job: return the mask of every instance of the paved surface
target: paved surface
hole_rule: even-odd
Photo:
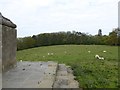
[[[73,72],[70,67],[65,65],[66,64],[59,64],[58,67],[56,78],[56,80],[55,80],[53,88],[78,88],[79,87],[79,83],[73,79],[76,77],[73,76]]]
[[[3,84],[2,82],[3,88],[78,88],[78,82],[74,80],[74,77],[70,68],[70,67],[65,66],[65,64],[59,64],[56,62],[49,61],[47,62],[18,62],[16,67],[7,72],[3,74]]]

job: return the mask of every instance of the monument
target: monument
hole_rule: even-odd
[[[12,67],[16,64],[16,38],[17,34],[15,33],[17,33],[16,29],[16,25],[11,21],[3,16],[2,15],[0,12],[0,66],[2,71],[4,72],[11,68]]]

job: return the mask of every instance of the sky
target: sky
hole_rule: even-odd
[[[2,14],[4,16],[8,18],[17,25],[17,37],[22,37],[36,35],[42,33],[47,33],[63,31],[77,31],[94,35],[97,34],[99,29],[102,29],[102,33],[108,35],[110,31],[111,32],[113,28],[117,28],[118,26],[118,1],[120,0],[0,0],[0,11]]]

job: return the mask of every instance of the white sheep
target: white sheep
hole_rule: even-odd
[[[108,52],[104,50],[103,52],[105,53]]]
[[[104,60],[104,57],[100,57],[99,55],[95,55],[95,59],[96,58],[100,60]]]
[[[50,53],[47,54],[50,55]]]
[[[99,55],[95,55],[95,58],[99,59]]]
[[[54,53],[48,53],[48,55],[54,55]]]

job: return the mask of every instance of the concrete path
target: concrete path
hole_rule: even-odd
[[[74,74],[73,73],[70,67],[69,67],[64,64],[59,64],[58,67],[57,75],[56,76],[56,80],[55,80],[53,88],[78,88],[79,87],[79,83],[73,79],[76,77],[72,75]]]
[[[79,86],[78,82],[74,80],[74,75],[73,77],[72,70],[71,71],[70,67],[65,66],[65,64],[59,64],[56,62],[49,61],[47,62],[18,62],[16,67],[12,69],[7,72],[3,73],[3,78],[2,82],[3,88],[78,88]]]

